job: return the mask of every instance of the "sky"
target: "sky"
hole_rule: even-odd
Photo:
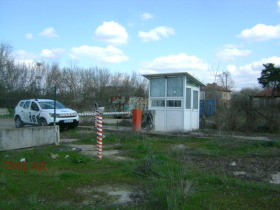
[[[229,71],[234,82],[234,89],[250,88],[259,87],[258,80],[264,68],[262,64],[273,63],[277,66],[280,65],[280,0],[140,0],[101,0],[0,0],[0,42],[9,43],[13,48],[13,55],[16,61],[26,63],[31,65],[37,62],[56,63],[63,67],[76,65],[85,68],[91,67],[106,68],[114,72],[120,72],[127,73],[136,72],[141,74],[156,73],[188,72],[206,84],[215,82],[214,74]]]

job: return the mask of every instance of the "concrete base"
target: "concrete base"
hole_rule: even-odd
[[[0,108],[0,113],[1,117],[3,115],[9,115],[9,112],[7,108]]]
[[[10,150],[30,147],[58,143],[60,142],[60,133],[59,126],[47,126],[43,127],[39,127],[21,128],[14,128],[0,129],[0,151]]]

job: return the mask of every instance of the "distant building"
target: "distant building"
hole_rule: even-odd
[[[215,83],[211,83],[213,84],[208,83],[207,86],[203,87],[201,87],[201,91],[200,98],[202,100],[215,100],[217,104],[222,105],[226,107],[230,106],[230,102],[232,97],[232,91],[226,88],[220,86]]]
[[[280,104],[280,91],[278,90],[274,91],[274,96],[272,90],[273,89],[265,89],[259,92],[254,95],[254,100],[255,104],[258,103],[260,105],[269,105],[269,103],[274,102],[279,102]]]
[[[133,97],[125,96],[127,97],[121,96],[113,96],[115,97],[111,97],[109,103],[109,108],[110,112],[130,112],[134,109],[147,109],[148,105],[148,100],[147,98],[139,97]]]
[[[261,91],[254,95],[256,96],[253,97],[266,98],[264,97],[268,98],[271,98],[273,96],[272,91],[272,89],[265,89]],[[274,93],[274,97],[278,98],[279,96],[280,98],[280,92],[279,90],[275,90]]]

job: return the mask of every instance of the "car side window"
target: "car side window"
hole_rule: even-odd
[[[31,110],[35,111],[39,111],[39,109],[38,105],[34,102],[32,102],[31,105]]]
[[[26,101],[26,102],[23,107],[23,108],[28,109],[30,105],[30,101]]]
[[[23,107],[23,106],[25,102],[26,101],[21,101],[23,102],[20,102],[19,106],[22,107]]]

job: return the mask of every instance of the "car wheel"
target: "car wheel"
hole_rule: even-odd
[[[77,127],[79,123],[80,122],[74,122],[68,125],[69,130],[70,129],[73,129]]]
[[[39,123],[40,126],[47,126],[48,125],[46,119],[42,118],[40,118]]]
[[[16,116],[15,120],[15,124],[16,128],[19,128],[24,126],[24,124],[20,117],[18,116]]]

